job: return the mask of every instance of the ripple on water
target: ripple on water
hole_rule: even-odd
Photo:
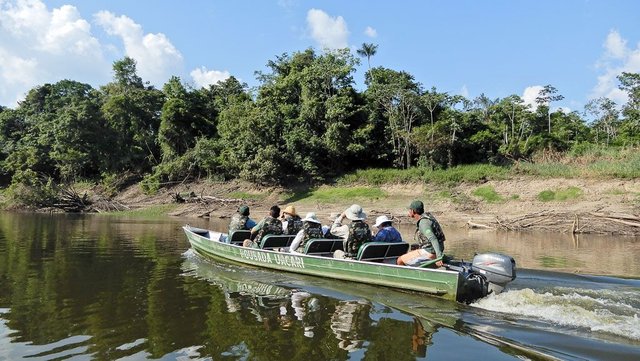
[[[590,290],[566,288],[557,288],[552,291],[538,292],[529,288],[513,290],[485,298],[471,305],[478,308],[504,313],[528,317],[549,322],[567,327],[585,328],[595,332],[602,332],[634,340],[640,342],[640,310],[632,306],[640,295],[638,291],[625,291],[622,298],[619,291],[609,290]]]

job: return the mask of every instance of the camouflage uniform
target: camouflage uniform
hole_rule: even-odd
[[[271,217],[272,216],[268,216],[261,222],[262,226],[258,231],[254,241],[256,244],[260,244],[262,237],[269,234],[280,235],[283,233],[282,223],[279,219]]]
[[[286,229],[284,233],[286,234],[293,235],[297,234],[303,227],[303,223],[302,219],[298,216],[290,216],[286,218],[287,224],[287,225]]]
[[[353,221],[349,226],[349,234],[344,244],[345,257],[354,258],[358,255],[357,254],[359,249],[363,244],[372,241],[372,234],[369,227],[365,222],[361,221]]]
[[[231,233],[238,230],[246,230],[248,229],[247,224],[249,217],[247,216],[242,215],[239,213],[235,213],[232,217],[229,227],[229,233]]]
[[[303,231],[303,239],[298,248],[303,250],[306,244],[309,239],[318,239],[323,237],[322,225],[317,223],[309,222],[305,222],[302,229]]]

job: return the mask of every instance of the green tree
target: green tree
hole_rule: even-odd
[[[376,54],[377,52],[378,45],[371,43],[364,43],[360,46],[362,47],[356,51],[359,56],[367,58],[368,68],[371,69],[370,62],[370,58]]]
[[[46,84],[31,90],[14,114],[23,119],[13,118],[9,128],[20,129],[26,132],[19,138],[11,135],[13,149],[6,159],[5,167],[14,173],[28,169],[55,179],[65,181],[79,178],[93,178],[97,176],[104,165],[104,156],[109,146],[105,138],[109,133],[100,114],[100,99],[98,93],[89,85],[68,80],[64,80],[54,84]]]
[[[437,92],[436,88],[432,87],[430,91],[425,92],[422,96],[422,100],[425,106],[429,112],[429,116],[431,127],[431,132],[430,137],[433,142],[434,138],[434,132],[433,134],[434,126],[434,117],[436,110],[444,108],[444,103],[448,96],[446,93],[441,93]]]
[[[551,102],[563,100],[564,96],[557,94],[557,89],[551,85],[545,85],[538,95],[535,100],[538,105],[538,108],[541,108],[542,106],[546,107],[547,116],[548,122],[548,133],[551,133],[551,111],[550,113]]]
[[[394,163],[395,167],[407,168],[412,165],[413,147],[411,140],[411,133],[414,127],[423,117],[421,106],[421,91],[420,86],[409,73],[378,67],[371,70],[371,76],[368,80],[367,98],[382,110],[388,122],[387,131],[393,146],[395,156]]]
[[[617,137],[618,129],[620,124],[619,117],[619,112],[615,102],[608,98],[601,97],[590,101],[585,106],[585,113],[594,117],[592,128],[594,129],[597,143],[602,139],[607,146]]]
[[[492,116],[494,126],[498,128],[495,132],[499,132],[501,140],[499,150],[500,154],[509,159],[518,159],[529,154],[530,148],[529,143],[533,133],[532,120],[534,116],[524,104],[523,99],[517,95],[512,95],[498,101]]]
[[[622,112],[624,119],[620,127],[620,134],[622,139],[629,144],[640,144],[640,74],[624,72],[617,77],[620,82],[619,88],[627,93],[628,97],[628,101],[622,108]]]
[[[159,163],[158,129],[159,129],[161,109],[164,101],[162,92],[150,86],[145,87],[141,80],[136,74],[135,60],[128,58],[114,62],[114,81],[101,88],[103,98],[102,113],[109,127],[113,130],[115,135],[111,140],[112,151],[109,155],[109,172],[131,171],[138,176],[150,171],[152,166]]]

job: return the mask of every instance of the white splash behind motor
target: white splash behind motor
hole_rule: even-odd
[[[497,294],[501,292],[507,284],[516,278],[516,267],[515,260],[509,256],[497,253],[485,253],[475,255],[472,262],[472,270],[477,272],[486,277],[486,278],[489,283],[488,291],[491,293]]]

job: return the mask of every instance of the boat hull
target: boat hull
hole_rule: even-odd
[[[185,226],[184,231],[193,249],[203,256],[218,258],[249,265],[296,273],[383,286],[426,293],[432,295],[451,300],[457,300],[458,291],[461,283],[461,275],[454,271],[399,266],[390,264],[370,262],[281,252],[244,247],[219,241],[223,235],[222,233]]]

